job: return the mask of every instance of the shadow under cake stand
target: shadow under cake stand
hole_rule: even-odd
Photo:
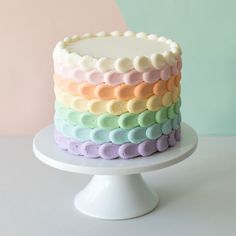
[[[164,168],[177,163],[190,156],[196,148],[198,139],[196,132],[188,125],[182,122],[181,129],[182,134],[181,141],[171,148],[162,153],[156,153],[148,157],[142,157],[126,160],[119,159],[111,160],[105,160],[100,158],[96,159],[90,159],[73,155],[65,151],[60,150],[54,142],[54,127],[51,125],[43,129],[34,137],[33,144],[33,150],[37,158],[49,166],[66,171],[83,174],[94,175],[92,179],[87,186],[76,195],[74,199],[74,205],[80,212],[93,217],[112,220],[125,219],[137,217],[152,211],[159,204],[159,198],[156,192],[151,189],[145,182],[140,173]]]

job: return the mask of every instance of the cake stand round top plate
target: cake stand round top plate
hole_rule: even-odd
[[[125,160],[122,159],[106,160],[100,158],[94,159],[89,159],[85,157],[78,156],[70,154],[68,152],[60,150],[54,142],[54,129],[53,125],[48,126],[37,133],[33,141],[33,150],[38,159],[50,166],[66,171],[84,174],[99,175],[125,175],[145,172],[163,168],[177,163],[183,160],[192,154],[196,148],[198,139],[195,131],[188,125],[182,122],[181,128],[182,134],[181,141],[176,143],[175,147],[170,148],[164,152],[160,153],[156,153],[148,157],[138,157],[133,159]]]

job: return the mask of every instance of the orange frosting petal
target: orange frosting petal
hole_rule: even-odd
[[[167,87],[168,91],[173,91],[173,90],[175,86],[175,76],[171,76],[169,80],[167,80]]]
[[[176,75],[175,78],[175,85],[178,86],[179,86],[181,78],[181,77],[180,73],[179,75]]]
[[[68,92],[72,95],[78,95],[78,90],[79,84],[75,82],[69,82],[66,86]]]
[[[89,99],[95,98],[95,93],[94,95],[95,87],[95,86],[91,84],[87,83],[83,83],[79,85],[78,88],[78,95],[84,98]]]
[[[60,89],[65,90],[66,89],[67,85],[69,82],[69,80],[62,79],[62,77],[57,75],[55,75],[53,76],[54,82]]]
[[[114,93],[114,87],[111,86],[106,84],[99,84],[101,85],[97,85],[95,89],[95,96],[101,99],[107,100],[105,99],[111,99],[115,98]]]
[[[138,98],[147,98],[151,96],[152,94],[153,96],[153,84],[143,82],[138,85],[136,87],[134,91],[135,96]]]
[[[115,88],[115,94],[116,98],[124,100],[127,100],[132,98],[136,95],[134,95],[134,90],[135,86],[124,84],[122,84]]]
[[[164,80],[160,80],[154,85],[153,90],[154,94],[160,96],[162,96],[167,90],[167,82]]]

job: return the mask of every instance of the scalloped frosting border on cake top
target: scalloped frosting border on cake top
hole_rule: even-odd
[[[62,41],[58,42],[53,52],[53,58],[55,63],[64,64],[85,71],[96,70],[101,72],[114,71],[124,73],[134,69],[137,71],[142,72],[154,68],[159,70],[165,67],[166,65],[173,66],[176,62],[181,56],[181,47],[175,42],[170,39],[152,34],[148,34],[141,32],[136,33],[131,31],[119,32],[121,31],[114,31],[109,33],[105,32],[99,32],[95,34],[91,34],[87,33],[81,36],[75,35],[71,37],[67,37]],[[71,52],[68,48],[70,45],[81,40],[89,39],[94,37],[135,37],[143,39],[151,40],[166,44],[169,49],[161,53],[156,53],[154,52],[149,56],[138,55],[133,58],[121,57],[115,58],[103,57],[97,58],[90,55],[80,55],[75,52]]]

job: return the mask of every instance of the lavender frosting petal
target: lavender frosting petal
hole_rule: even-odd
[[[177,142],[175,136],[175,131],[172,131],[168,136],[169,147],[170,146],[172,146],[170,147],[175,146],[176,142]]]
[[[72,153],[70,154],[78,155],[82,155],[81,150],[82,143],[77,142],[72,140],[69,144],[68,147],[68,152]]]
[[[177,141],[180,141],[181,139],[181,128],[180,127],[176,130],[175,135],[175,137]]]
[[[157,151],[156,145],[156,141],[155,140],[151,140],[149,141],[145,141],[138,145],[138,151],[140,155],[144,156],[148,156],[152,154]]]
[[[157,141],[156,147],[157,145],[157,150],[161,152],[165,151],[168,147],[169,146],[168,141],[168,135],[162,135]]]
[[[99,154],[102,158],[110,160],[113,159],[118,158],[119,156],[118,152],[120,145],[113,144],[111,143],[104,143],[106,144],[102,144],[99,149]]]
[[[82,143],[81,147],[81,151],[82,155],[83,155],[89,158],[98,158],[99,156],[99,146],[101,145],[97,144],[96,144],[90,141]]]

